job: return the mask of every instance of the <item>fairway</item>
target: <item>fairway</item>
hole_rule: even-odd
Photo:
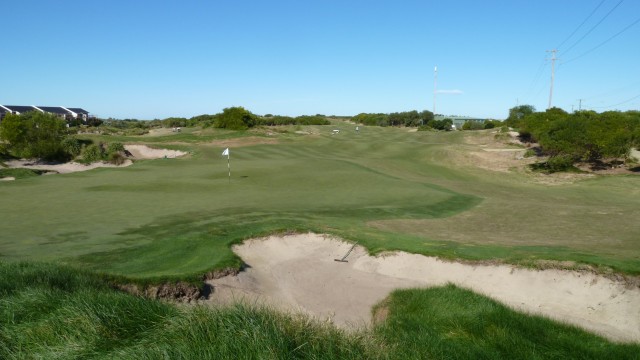
[[[41,176],[0,183],[2,237],[0,243],[2,260],[41,260],[79,264],[98,271],[140,279],[197,277],[209,270],[240,264],[228,247],[245,239],[274,232],[307,231],[334,234],[367,247],[372,252],[398,249],[430,255],[477,260],[498,259],[518,263],[541,259],[583,262],[633,274],[640,273],[640,227],[632,220],[640,217],[638,176],[596,178],[551,187],[533,181],[521,172],[497,173],[461,163],[455,160],[494,135],[479,133],[471,142],[464,133],[409,132],[405,129],[367,127],[356,133],[350,123],[337,122],[334,127],[311,126],[295,133],[293,126],[268,134],[257,131],[249,134],[210,130],[162,136],[118,138],[122,141],[188,150],[192,153],[184,158],[140,161],[129,167],[50,176]],[[224,144],[231,147],[231,182],[227,176],[226,158],[220,156]],[[332,136],[333,127],[342,131]]]

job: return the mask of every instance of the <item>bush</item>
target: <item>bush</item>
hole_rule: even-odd
[[[223,109],[223,113],[219,115],[215,121],[215,127],[233,130],[244,130],[248,128],[253,127],[256,123],[257,117],[253,114],[247,110],[242,107],[232,107]]]
[[[67,158],[68,156],[63,149],[62,142],[67,132],[64,120],[59,119],[55,115],[36,111],[31,111],[19,115],[11,114],[7,114],[0,123],[0,139],[8,143],[8,148],[9,152],[19,157],[30,158],[37,158],[49,160],[61,160]]]
[[[80,155],[82,148],[81,144],[79,140],[73,137],[66,137],[62,142],[62,146],[65,152],[66,152],[73,157]]]
[[[112,142],[114,143],[110,143],[107,148],[107,153],[110,154],[122,152],[126,151],[125,150],[124,146],[122,143],[118,142]]]
[[[95,162],[103,160],[103,151],[101,146],[94,144],[87,146],[84,150],[82,154],[82,157],[85,162]]]
[[[115,153],[110,153],[108,156],[108,161],[113,164],[117,165],[121,165],[126,161],[126,157],[122,154],[118,152],[113,152]]]
[[[474,121],[467,121],[463,124],[462,129],[465,130],[481,130],[485,128],[485,126],[483,123]]]

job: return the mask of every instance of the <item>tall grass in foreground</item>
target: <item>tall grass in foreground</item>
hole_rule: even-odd
[[[386,321],[374,330],[380,341],[395,344],[393,357],[400,359],[440,359],[444,358],[475,359],[640,359],[640,345],[622,344],[614,344],[602,338],[574,327],[562,324],[542,317],[528,315],[514,311],[488,298],[452,285],[442,287],[417,290],[398,290],[377,307],[376,311],[389,312]]]
[[[212,308],[201,306],[179,306],[129,295],[111,289],[105,280],[91,273],[53,265],[24,263],[0,264],[0,359],[42,358],[47,359],[101,358],[132,359],[377,359],[521,358],[638,359],[640,346],[614,344],[583,331],[540,318],[516,313],[482,296],[451,286],[422,290],[397,291],[378,307],[388,310],[387,320],[371,329],[348,333],[300,315],[289,315],[268,309],[240,305],[224,308]]]
[[[145,359],[302,359],[306,358],[325,359],[359,359],[379,357],[379,348],[364,334],[347,334],[328,324],[321,324],[300,316],[290,316],[270,310],[239,306],[217,309],[205,307],[181,307],[158,301],[133,296],[112,290],[99,277],[68,268],[41,264],[0,264],[0,359],[42,358],[48,359],[96,358]]]

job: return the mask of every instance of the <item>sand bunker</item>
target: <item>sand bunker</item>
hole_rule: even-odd
[[[132,165],[132,160],[127,160],[121,165],[116,165],[104,162],[98,162],[87,165],[79,163],[73,162],[54,164],[35,162],[27,160],[14,160],[6,162],[9,168],[24,168],[48,171],[61,174],[85,171],[102,167],[122,167]]]
[[[102,167],[125,167],[131,165],[133,162],[127,158],[123,164],[117,165],[105,162],[98,162],[87,165],[74,162],[63,163],[57,164],[26,160],[14,160],[6,162],[8,168],[25,168],[37,170],[43,170],[61,174],[84,171]],[[125,149],[131,153],[133,159],[146,159],[175,158],[181,156],[186,155],[186,152],[176,150],[160,149],[154,149],[144,145],[125,145]]]
[[[215,303],[227,303],[240,300],[265,303],[281,309],[301,311],[322,319],[330,319],[339,326],[350,327],[370,324],[372,306],[385,298],[393,289],[443,285],[450,282],[488,296],[518,310],[542,315],[582,327],[616,341],[640,341],[640,290],[595,274],[570,271],[521,269],[505,265],[472,265],[442,261],[435,258],[401,252],[372,258],[362,247],[356,246],[347,259],[347,263],[333,261],[347,253],[351,245],[322,235],[304,234],[245,241],[242,245],[235,246],[234,250],[249,267],[238,275],[207,281],[215,288],[209,300]]]
[[[170,158],[174,158],[182,156],[188,153],[179,150],[157,149],[151,148],[145,145],[124,145],[125,149],[131,153],[135,159],[149,159]]]

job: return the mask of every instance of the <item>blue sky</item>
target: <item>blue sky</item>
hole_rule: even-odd
[[[304,114],[353,115],[362,112],[386,112],[433,109],[434,66],[438,66],[436,113],[505,119],[509,108],[519,104],[530,104],[543,111],[548,106],[551,71],[548,50],[558,47],[554,88],[553,105],[570,111],[579,107],[598,111],[640,109],[640,0],[614,0],[358,1],[241,1],[173,1],[155,0],[67,1],[2,0],[0,71],[0,104],[82,107],[101,117],[148,119],[218,113],[225,107],[242,106],[257,114],[300,115]]]

